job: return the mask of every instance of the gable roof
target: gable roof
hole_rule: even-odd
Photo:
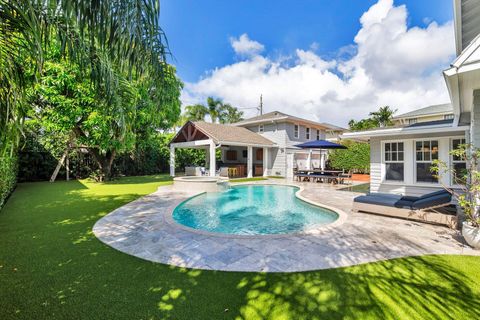
[[[455,116],[459,116],[462,112],[470,112],[473,104],[473,90],[477,90],[480,85],[480,33],[461,53],[452,64],[449,69],[445,70],[443,73],[454,109]]]
[[[432,105],[430,106],[414,110],[413,111],[398,115],[393,117],[393,119],[408,118],[438,114],[453,113],[453,108],[452,104],[448,103],[446,104]]]
[[[177,133],[170,143],[180,142],[184,142],[188,140],[183,132],[190,130],[191,133],[195,130],[199,131],[202,135],[198,136],[202,139],[212,139],[217,144],[225,144],[229,143],[247,145],[258,145],[271,146],[275,145],[273,142],[259,134],[251,131],[243,127],[239,127],[225,124],[210,123],[202,121],[196,122],[188,121]],[[194,133],[192,135],[191,140],[199,140]],[[188,128],[192,125],[193,130]]]
[[[328,130],[346,130],[346,129],[326,123],[321,123],[293,116],[282,112],[276,111],[271,111],[273,112],[266,113],[262,115],[243,120],[231,125],[238,126],[244,126],[252,124],[259,124],[274,121],[286,121],[303,123],[308,124],[315,126],[322,127]]]

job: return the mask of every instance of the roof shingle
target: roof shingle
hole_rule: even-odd
[[[395,116],[394,119],[405,118],[415,117],[420,116],[443,113],[447,113],[452,112],[453,114],[453,106],[449,103],[445,104],[434,105],[422,108],[409,112]]]
[[[222,124],[217,124],[200,121],[198,122],[193,122],[194,126],[212,139],[213,139],[215,143],[226,142],[233,142],[245,144],[264,145],[275,145],[272,141],[266,138],[261,135],[251,131],[243,127],[239,127],[230,125]]]

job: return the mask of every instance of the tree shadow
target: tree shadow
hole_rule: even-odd
[[[103,182],[103,184],[108,185],[121,185],[132,184],[147,183],[166,182],[173,181],[173,178],[171,176],[164,174],[157,174],[159,175],[137,176],[114,178],[115,179],[109,181]]]

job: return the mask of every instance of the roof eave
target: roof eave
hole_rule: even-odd
[[[231,125],[236,126],[244,126],[254,124],[268,123],[272,122],[276,122],[284,120],[286,120],[289,118],[286,116],[284,117],[273,118],[267,119],[263,119],[251,121],[246,120],[245,122],[240,122],[231,124]]]
[[[271,144],[267,143],[247,143],[231,141],[218,141],[220,142],[216,144],[224,145],[239,146],[244,146],[263,147],[274,147],[278,146],[276,144],[272,142]]]
[[[352,132],[341,135],[341,138],[346,139],[368,139],[372,137],[377,137],[397,135],[405,135],[420,134],[442,132],[452,132],[467,131],[470,129],[469,126],[452,126],[452,124],[447,125],[443,125],[427,126],[410,128],[406,127],[400,128],[395,128],[380,130],[373,130],[358,132]]]

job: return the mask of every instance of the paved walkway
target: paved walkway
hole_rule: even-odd
[[[97,222],[93,230],[95,234],[101,241],[118,250],[147,260],[184,267],[213,270],[240,271],[291,272],[341,267],[400,257],[430,254],[463,254],[480,255],[479,251],[474,250],[464,244],[458,232],[445,227],[429,225],[410,221],[361,213],[351,213],[351,206],[355,193],[335,190],[333,186],[318,184],[308,184],[299,195],[311,201],[340,209],[346,213],[344,222],[306,235],[261,236],[254,237],[232,236],[193,232],[178,225],[170,218],[172,210],[180,203],[194,194],[180,193],[168,187],[162,187],[156,192],[117,209]],[[267,183],[283,183],[273,179]],[[305,184],[295,183],[300,186]]]

